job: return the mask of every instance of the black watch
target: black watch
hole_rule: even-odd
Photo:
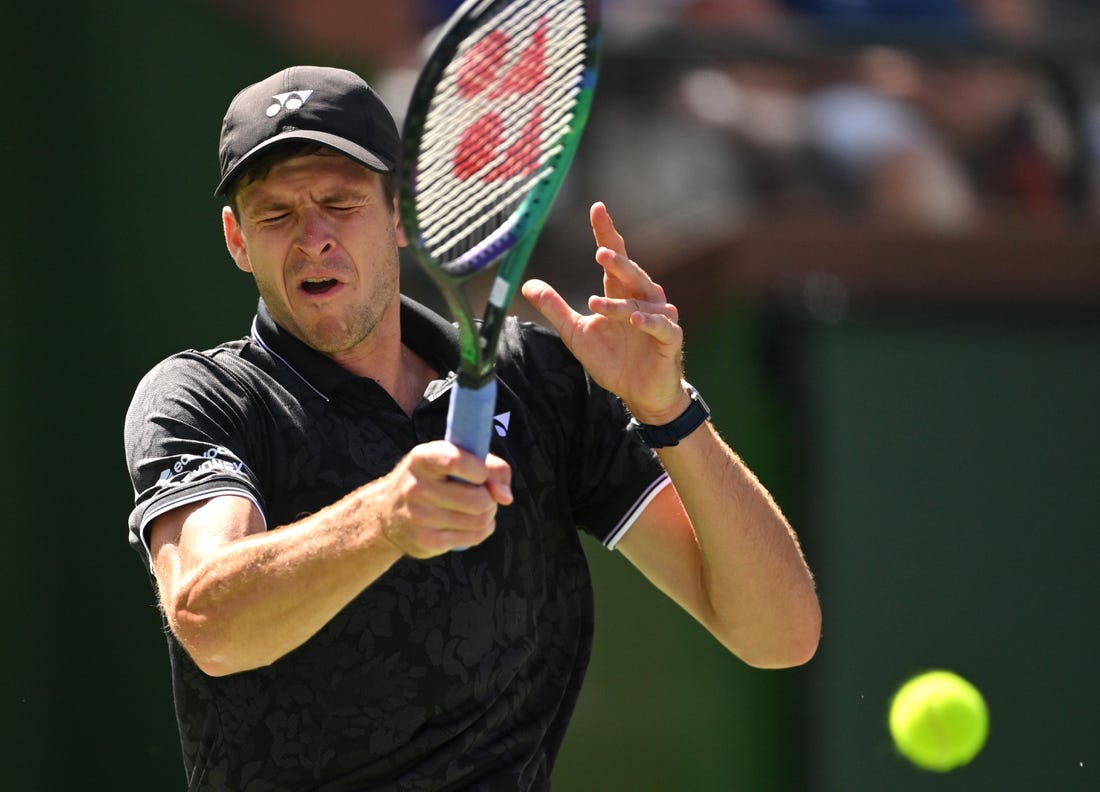
[[[697,390],[685,380],[683,384],[691,400],[690,404],[681,415],[669,423],[662,425],[651,425],[641,423],[632,417],[630,423],[647,446],[654,449],[677,445],[710,417],[710,409]]]

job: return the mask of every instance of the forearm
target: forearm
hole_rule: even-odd
[[[151,530],[151,547],[162,603],[173,631],[203,670],[211,674],[226,674],[270,664],[311,637],[401,557],[426,558],[483,542],[494,531],[497,506],[511,504],[510,467],[498,457],[482,460],[444,441],[418,445],[387,475],[363,485],[339,501],[293,524],[268,530],[250,500],[230,496],[217,498],[160,518]]]
[[[697,544],[698,616],[719,640],[750,664],[769,668],[805,663],[817,648],[821,617],[813,580],[794,532],[768,491],[707,423],[678,444],[658,451],[693,527]]]
[[[201,561],[170,587],[170,600],[163,603],[172,629],[199,666],[212,675],[223,675],[268,665],[309,639],[401,556],[401,552],[384,538],[370,492],[359,491],[292,525],[250,534],[204,553]]]

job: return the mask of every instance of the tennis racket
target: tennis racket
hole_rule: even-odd
[[[404,230],[420,262],[441,291],[457,323],[462,353],[448,412],[446,439],[484,459],[488,453],[496,398],[495,359],[500,331],[530,254],[573,157],[589,113],[596,82],[599,41],[598,0],[466,0],[450,18],[419,75],[404,122],[402,163],[399,180],[399,206]],[[480,323],[467,294],[468,281],[499,261]]]

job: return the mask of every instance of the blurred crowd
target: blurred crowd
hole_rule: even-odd
[[[605,0],[606,78],[589,129],[580,180],[619,197],[616,211],[626,224],[656,235],[721,234],[764,213],[825,213],[953,232],[995,222],[1096,224],[1100,218],[1100,96],[1096,85],[1100,46],[1089,46],[1089,33],[1100,32],[1100,6],[1084,0]],[[453,0],[208,0],[292,40],[305,56],[363,65],[398,114],[405,105],[429,35],[460,2]]]
[[[654,125],[653,93],[647,85],[631,114],[625,105],[617,137],[634,128],[631,157],[661,148],[656,139],[678,140],[680,179],[669,181],[663,196],[704,229],[723,218],[751,216],[763,209],[790,211],[815,210],[950,231],[999,222],[1074,223],[1100,220],[1096,199],[1100,134],[1097,97],[1090,94],[1100,49],[1085,42],[1076,52],[1061,46],[1071,18],[1096,32],[1100,9],[1085,3],[1018,0],[624,0],[609,4],[609,20],[641,46],[655,48],[675,25],[708,45],[727,40],[726,48],[710,46],[661,93],[669,111]]]

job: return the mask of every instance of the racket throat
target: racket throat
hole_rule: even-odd
[[[462,389],[475,391],[484,389],[486,386],[495,381],[495,372],[491,367],[483,372],[477,373],[463,371],[459,371],[456,377],[456,384]]]

